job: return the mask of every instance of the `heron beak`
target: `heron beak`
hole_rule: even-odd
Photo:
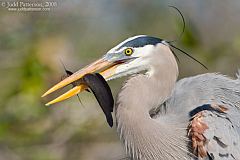
[[[57,84],[55,85],[42,95],[42,97],[44,97],[53,92],[70,84],[76,84],[72,89],[61,95],[55,99],[51,101],[46,104],[48,106],[55,103],[62,101],[71,97],[87,89],[89,87],[84,84],[81,84],[81,78],[83,78],[83,76],[89,73],[93,73],[97,72],[99,73],[106,79],[110,78],[115,72],[116,67],[123,62],[110,62],[103,58],[100,59],[87,66],[82,69],[81,69],[70,76],[66,78]]]

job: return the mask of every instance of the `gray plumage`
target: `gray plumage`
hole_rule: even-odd
[[[87,74],[92,73],[99,72],[105,80],[110,80],[128,75],[132,75],[123,86],[118,96],[114,107],[117,125],[116,126],[120,137],[126,149],[126,153],[134,160],[191,160],[195,159],[212,160],[240,160],[240,72],[235,79],[216,73],[209,73],[182,79],[177,82],[178,74],[178,66],[174,55],[170,47],[176,48],[175,46],[161,39],[144,35],[128,38],[110,50],[100,59],[78,71],[54,86],[46,92],[43,97],[69,84],[77,82]],[[79,83],[72,89],[46,104],[49,105],[66,99],[81,92],[87,87]],[[108,113],[108,117],[111,117],[112,107],[107,107],[111,109],[101,108]],[[96,97],[101,96],[100,100],[106,100],[104,96],[110,95],[97,95]],[[104,93],[100,89],[98,94]],[[111,94],[109,91],[104,94]],[[112,122],[111,118],[108,122]],[[113,123],[109,123],[111,127]]]
[[[240,111],[240,80],[236,79],[234,80],[230,78],[223,75],[213,73],[209,74],[211,73],[183,79],[177,83],[172,95],[166,102],[166,108],[165,112],[160,112],[158,116],[176,115],[176,121],[184,123],[189,123],[190,114],[192,111],[194,115],[194,109],[198,107],[202,108],[204,115],[203,121],[208,125],[209,129],[206,130],[204,134],[208,142],[206,147],[209,155],[212,159],[224,159],[228,160],[233,159],[240,159]],[[208,106],[214,103],[226,106],[228,110],[224,113],[219,113],[218,111],[212,110]],[[198,112],[196,110],[195,114]]]
[[[240,83],[239,74],[237,79],[233,79],[223,75],[215,73],[209,73],[183,79],[177,82],[178,70],[177,64],[172,53],[167,45],[160,43],[150,52],[157,52],[147,57],[149,66],[142,70],[147,70],[147,74],[135,74],[129,78],[123,86],[118,96],[115,108],[117,123],[117,129],[126,149],[127,154],[133,159],[140,160],[156,160],[203,159],[240,160]],[[202,112],[202,120],[208,127],[203,134],[206,139],[206,143],[204,147],[207,153],[207,157],[201,157],[193,153],[193,149],[188,134],[188,127],[191,120],[196,114]],[[213,104],[226,106],[226,112],[221,112],[211,106]]]

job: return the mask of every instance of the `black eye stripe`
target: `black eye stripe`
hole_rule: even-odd
[[[132,40],[128,41],[120,46],[120,47],[116,49],[119,50],[124,47],[129,47],[133,48],[142,47],[146,45],[155,45],[162,42],[164,40],[155,37],[145,36],[141,36],[143,37],[138,37]]]

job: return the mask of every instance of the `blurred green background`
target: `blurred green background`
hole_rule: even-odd
[[[69,70],[76,71],[101,56],[112,47],[128,37],[140,34],[145,34],[159,37],[168,40],[177,39],[182,29],[181,19],[176,11],[167,6],[174,5],[182,11],[186,21],[186,30],[182,39],[175,44],[208,66],[208,71],[192,60],[177,52],[180,59],[180,77],[190,76],[206,72],[220,72],[234,76],[240,66],[240,0],[229,1],[219,0],[171,0],[167,1],[153,0],[72,0],[68,1],[54,0],[58,5],[48,12],[12,12],[0,7],[0,132],[0,160],[118,160],[126,157],[116,132],[114,128],[109,128],[101,110],[92,94],[84,93],[80,95],[83,105],[79,103],[77,97],[49,107],[43,105],[57,95],[50,95],[42,100],[41,95],[50,87],[61,80],[64,71],[61,60]],[[115,96],[125,78],[109,82]],[[58,95],[65,91],[59,91]]]

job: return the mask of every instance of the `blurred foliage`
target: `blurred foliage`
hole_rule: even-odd
[[[75,71],[101,56],[109,49],[126,38],[139,34],[153,35],[168,40],[177,39],[182,29],[182,23],[180,17],[168,7],[166,3],[155,0],[150,1],[144,0],[121,0],[117,1],[103,0],[97,0],[63,1],[59,0],[57,7],[48,12],[11,12],[2,7],[0,11],[0,71],[1,75],[0,84],[0,160],[72,160],[80,159],[89,160],[112,160],[126,157],[114,129],[108,127],[95,99],[91,94],[85,93],[80,95],[83,105],[80,104],[76,97],[51,107],[45,107],[44,103],[63,92],[51,95],[43,100],[40,95],[54,84],[59,81],[64,72],[60,59],[70,71]],[[180,0],[182,1],[170,1],[181,10],[186,19],[186,29],[181,39],[175,43],[180,48],[186,51],[201,61],[209,67],[209,71],[204,70],[201,66],[181,53],[176,52],[180,59],[180,77],[188,76],[208,72],[220,72],[233,76],[239,67],[240,49],[240,22],[234,20],[238,19],[240,3],[236,1],[227,2],[214,0],[214,4],[206,0],[200,1]],[[116,95],[124,78],[109,83]]]

